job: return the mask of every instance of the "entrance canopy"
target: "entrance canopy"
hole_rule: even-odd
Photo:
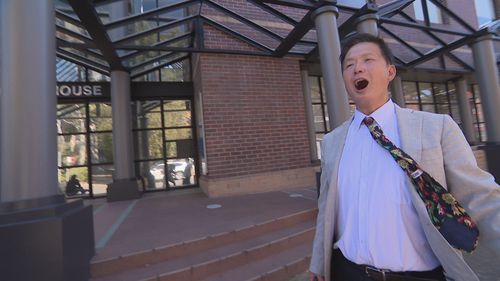
[[[309,61],[318,61],[316,32],[311,14],[319,7],[337,2],[340,39],[355,31],[358,20],[367,14],[376,15],[380,34],[392,47],[398,68],[431,68],[445,71],[474,72],[472,53],[468,45],[482,35],[493,34],[497,53],[497,64],[500,59],[500,21],[498,20],[480,28],[474,27],[469,19],[464,19],[437,0],[429,0],[439,12],[439,20],[435,20],[429,10],[426,1],[398,0],[381,5],[370,2],[364,5],[348,4],[361,1],[263,0],[232,1],[224,0],[58,0],[56,4],[57,56],[106,75],[113,70],[129,71],[133,79],[167,66],[182,62],[193,53],[218,53],[282,57],[287,55],[300,56]]]

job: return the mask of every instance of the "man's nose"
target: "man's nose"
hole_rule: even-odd
[[[364,72],[365,68],[363,63],[358,63],[360,62],[356,63],[355,63],[354,67],[354,71],[355,73],[359,73]]]

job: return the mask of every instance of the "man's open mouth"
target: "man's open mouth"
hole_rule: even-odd
[[[357,90],[361,90],[367,87],[369,83],[367,80],[363,79],[358,79],[360,80],[356,80],[354,84]]]

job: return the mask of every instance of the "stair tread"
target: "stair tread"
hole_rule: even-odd
[[[303,243],[297,246],[281,252],[274,254],[264,258],[244,265],[206,278],[198,281],[231,281],[238,280],[242,281],[247,280],[252,280],[266,273],[277,269],[297,260],[311,255],[312,246],[312,242],[306,242],[308,243]]]
[[[234,242],[226,244],[224,246],[207,250],[200,253],[192,254],[158,263],[136,268],[102,277],[97,277],[90,279],[93,281],[109,281],[118,280],[122,281],[139,280],[152,277],[174,271],[222,257],[243,251],[258,246],[265,245],[270,242],[301,232],[314,226],[314,220],[309,220],[295,225],[277,230],[249,239]]]

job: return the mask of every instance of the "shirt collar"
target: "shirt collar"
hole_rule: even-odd
[[[371,114],[369,116],[373,117],[378,124],[383,128],[388,125],[388,124],[395,116],[395,106],[391,99],[389,99],[386,103]],[[368,116],[361,112],[356,109],[354,115],[352,124],[356,126],[356,128],[360,128],[360,125],[361,127],[363,119]]]

